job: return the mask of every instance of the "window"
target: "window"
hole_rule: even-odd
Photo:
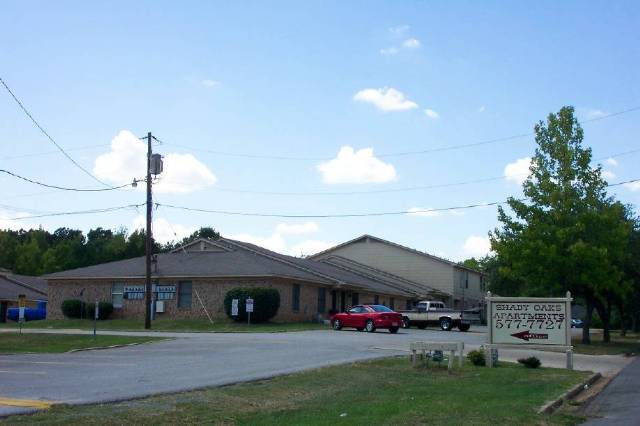
[[[298,312],[300,308],[300,285],[298,284],[293,284],[292,291],[292,309],[294,312]]]
[[[394,298],[390,298],[389,306],[392,310],[395,309],[395,302]]]
[[[324,288],[318,288],[318,294],[317,311],[319,314],[323,314],[325,312],[326,308],[326,289]]]
[[[426,311],[427,307],[427,304],[423,302],[416,304],[417,311]]]
[[[393,312],[392,310],[385,306],[381,305],[374,305],[370,307],[376,312]]]
[[[357,305],[359,302],[359,294],[357,293],[352,293],[351,300],[351,304],[353,305]]]
[[[412,304],[411,300],[406,300],[406,302],[405,309],[407,310],[411,310],[411,306]]]
[[[182,308],[189,309],[192,307],[192,283],[189,281],[180,281],[178,287],[178,308]]]
[[[465,288],[468,289],[469,287],[469,274],[467,271],[465,274]]]
[[[374,297],[374,304],[377,304],[375,305],[379,304],[379,297],[380,296],[376,295]]]
[[[123,306],[124,290],[124,284],[122,283],[115,283],[113,284],[112,285],[112,303],[114,308],[122,308]]]

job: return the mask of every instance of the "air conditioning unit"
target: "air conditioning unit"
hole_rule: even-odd
[[[165,311],[165,302],[163,301],[156,301],[155,304],[156,302],[155,312],[158,313],[164,313]]]

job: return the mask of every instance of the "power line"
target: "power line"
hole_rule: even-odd
[[[503,137],[485,140],[477,142],[452,145],[438,147],[421,150],[377,154],[376,157],[381,158],[399,157],[404,156],[417,155],[463,149],[468,148],[516,140],[528,137],[534,136],[535,132],[529,132]],[[281,160],[304,161],[328,161],[332,158],[277,155],[265,155],[212,150],[174,143],[166,142],[154,137],[155,140],[163,144],[179,147],[190,150],[208,153],[216,155],[258,159]],[[640,111],[640,106],[639,106],[581,121],[583,124],[602,120],[633,112]]]
[[[67,187],[62,187],[60,186],[47,184],[24,177],[4,169],[0,169],[0,173],[4,173],[27,182],[41,186],[55,189],[64,191],[87,192],[101,192],[121,189],[129,186],[132,184],[126,184],[119,186],[115,187],[101,188],[93,188],[87,189]]]
[[[440,208],[418,209],[395,211],[357,213],[337,214],[277,214],[249,212],[214,210],[195,208],[166,204],[156,203],[157,206],[181,210],[197,212],[236,216],[268,217],[287,218],[304,218],[308,219],[315,218],[338,218],[361,217],[370,217],[400,215],[416,215],[434,213],[446,211],[461,210],[505,204],[507,201],[497,201],[499,202],[481,203]],[[639,178],[607,185],[607,187],[617,186],[636,182],[640,182]]]
[[[127,209],[135,209],[146,204],[130,204],[128,205],[95,209],[76,211],[58,212],[42,214],[9,218],[5,218],[5,220],[21,220],[39,218],[47,217],[66,216],[71,215],[92,214],[99,213],[110,212]]]
[[[94,180],[105,186],[109,187],[109,185],[96,177],[77,162],[49,135],[46,131],[35,119],[13,92],[2,78],[0,76],[0,82],[26,115],[41,132],[56,146],[61,153],[77,167]]]

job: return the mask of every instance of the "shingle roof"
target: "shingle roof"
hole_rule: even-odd
[[[224,246],[229,250],[176,251],[156,255],[158,268],[153,267],[152,276],[157,277],[259,277],[276,276],[326,284],[341,285],[368,290],[374,292],[410,297],[419,295],[408,286],[399,285],[383,277],[375,277],[370,274],[364,274],[330,263],[283,255],[253,244],[222,238],[214,242],[219,246]],[[145,276],[145,257],[138,257],[130,259],[112,262],[49,274],[44,277],[50,280],[75,278],[79,279],[114,278],[141,278]]]
[[[38,277],[20,275],[14,274],[0,273],[0,300],[18,300],[19,295],[24,294],[28,300],[47,300],[47,285],[46,280]]]

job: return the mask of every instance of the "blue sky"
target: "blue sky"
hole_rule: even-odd
[[[20,2],[4,2],[0,23],[0,75],[47,130],[81,165],[114,185],[139,177],[136,138],[150,131],[165,143],[153,147],[165,157],[170,174],[165,173],[156,196],[160,203],[219,210],[296,214],[336,214],[436,208],[499,201],[520,192],[516,177],[475,184],[374,194],[324,195],[308,193],[370,191],[433,185],[502,176],[522,169],[534,148],[532,136],[464,149],[403,156],[384,155],[470,143],[531,132],[535,122],[564,105],[574,105],[580,119],[586,120],[640,106],[640,5],[636,2],[539,2],[525,5],[505,2],[160,2]],[[179,211],[161,207],[155,212],[157,236],[166,239],[204,225],[216,227],[223,235],[245,239],[291,254],[307,253],[367,233],[456,260],[480,254],[486,246],[486,233],[498,224],[494,206],[450,213],[340,219],[296,219],[241,217]],[[0,226],[133,228],[144,210],[12,221],[6,219],[35,213],[80,210],[145,202],[143,191],[77,194],[49,190],[0,176]],[[0,91],[0,167],[58,186],[93,187],[100,186],[62,156],[30,122],[5,91]],[[584,124],[586,141],[607,171],[610,183],[639,178],[636,166],[640,153],[615,157],[615,164],[604,160],[611,155],[639,148],[640,110]],[[611,188],[620,200],[638,205],[640,185]],[[223,155],[219,152],[306,158],[300,161]],[[228,190],[307,193],[302,195],[255,194]]]

